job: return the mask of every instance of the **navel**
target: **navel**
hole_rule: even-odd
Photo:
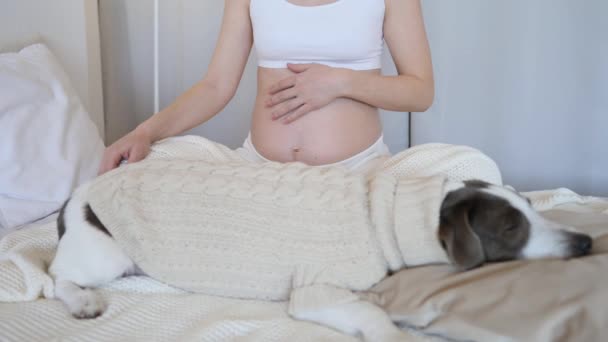
[[[294,161],[296,161],[298,160],[298,156],[301,150],[299,147],[293,147],[292,150],[292,156]]]

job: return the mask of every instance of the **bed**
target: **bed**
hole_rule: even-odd
[[[608,222],[608,199],[581,196],[566,188],[527,193],[536,208],[549,218],[570,224],[592,235],[595,240],[594,255],[582,259],[566,260],[521,261],[489,265],[470,272],[455,273],[447,266],[426,266],[401,271],[384,280],[364,295],[387,310],[400,327],[411,333],[412,340],[429,341],[601,341],[608,330]],[[352,341],[359,340],[315,324],[293,320],[286,313],[287,303],[229,299],[185,292],[145,277],[128,277],[116,281],[100,290],[109,306],[104,315],[94,320],[74,320],[60,302],[41,298],[53,292],[53,283],[45,272],[53,256],[57,240],[56,213],[1,233],[0,250],[0,341],[48,341],[53,340],[86,341]],[[44,42],[63,65],[96,130],[103,137],[103,115],[97,3],[91,0],[56,0],[49,4],[34,0],[21,1],[9,4],[10,10],[0,13],[0,51],[14,51],[34,42]],[[25,20],[29,25],[14,25]]]

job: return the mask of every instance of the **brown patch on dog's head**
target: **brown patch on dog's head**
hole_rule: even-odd
[[[59,213],[57,220],[58,240],[60,240],[65,233],[66,228],[65,223],[65,213],[66,207],[69,201],[69,199],[65,201],[60,210]]]
[[[465,270],[479,266],[485,262],[494,261],[510,260],[518,258],[527,242],[530,228],[530,224],[522,212],[510,204],[508,200],[483,191],[481,191],[495,185],[479,181],[465,182],[465,187],[450,192],[443,201],[440,215],[439,238],[450,259],[457,268]]]
[[[97,216],[93,211],[90,205],[91,204],[86,204],[84,208],[86,221],[94,227],[111,237],[112,236],[110,232],[107,229],[101,222]]]

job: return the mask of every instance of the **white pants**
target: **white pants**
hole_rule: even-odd
[[[381,135],[378,140],[366,149],[344,160],[329,164],[318,165],[319,167],[338,166],[338,165],[343,166],[349,170],[360,173],[367,173],[375,169],[391,156],[388,146],[383,142],[383,135]],[[249,133],[242,146],[235,151],[244,158],[252,162],[264,162],[271,161],[264,157],[256,150],[251,141],[251,134]]]

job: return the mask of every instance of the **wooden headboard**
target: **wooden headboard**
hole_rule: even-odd
[[[89,112],[93,121],[98,127],[101,137],[105,139],[104,126],[104,117],[102,87],[98,4],[97,0],[54,0],[50,1],[30,0],[0,0],[0,52],[16,51],[30,44],[41,42],[46,44],[57,57],[68,74],[84,105]]]

